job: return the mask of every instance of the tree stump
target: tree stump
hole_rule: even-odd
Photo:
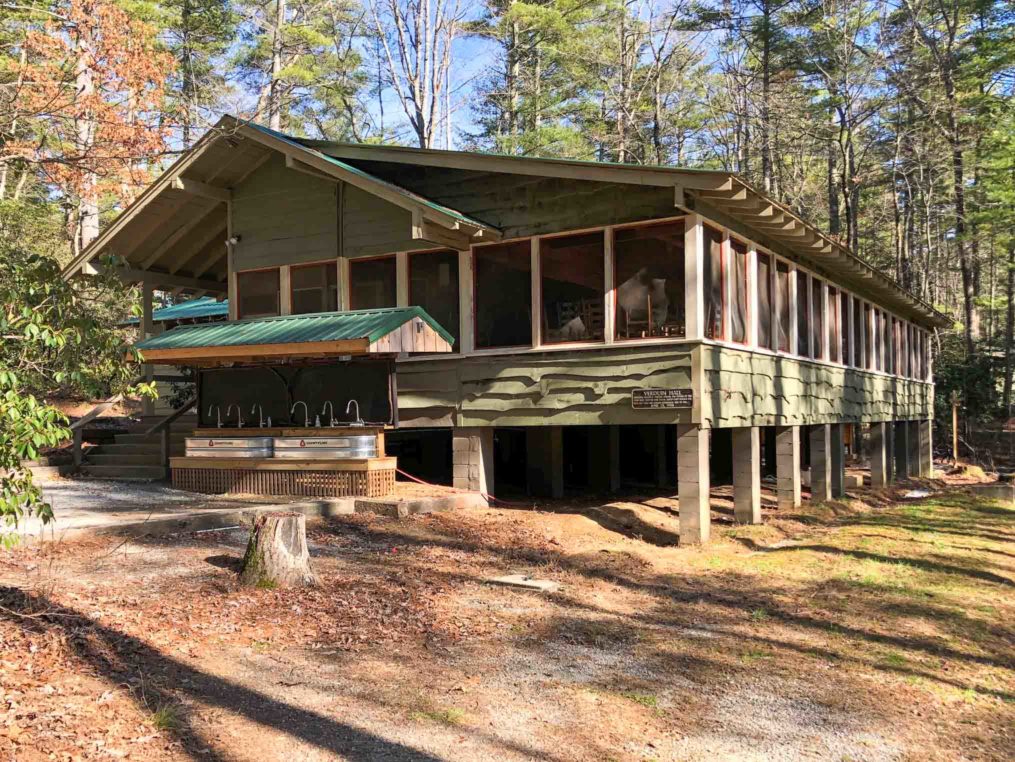
[[[290,512],[273,512],[260,515],[255,521],[243,561],[240,577],[241,584],[263,588],[313,586],[317,584],[317,578],[311,569],[306,538],[305,517],[302,513]]]

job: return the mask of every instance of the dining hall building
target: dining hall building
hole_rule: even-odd
[[[760,522],[762,478],[773,478],[778,508],[799,505],[805,466],[812,500],[844,495],[846,458],[864,438],[874,487],[931,471],[933,398],[931,334],[949,320],[791,211],[729,172],[516,157],[300,139],[226,116],[137,199],[66,270],[68,277],[98,265],[100,255],[115,254],[121,276],[144,287],[141,352],[152,363],[194,368],[198,435],[233,442],[238,458],[251,439],[285,438],[319,436],[333,444],[366,425],[376,444],[369,469],[385,470],[370,489],[385,489],[397,468],[426,479],[488,494],[562,495],[567,490],[608,493],[627,483],[677,487],[682,543],[708,541],[710,483],[732,483],[736,521]],[[311,480],[330,489],[361,489],[368,481],[342,481],[354,457],[325,460],[251,461],[173,457],[167,465],[190,488],[234,492],[242,484],[303,494]],[[160,330],[151,310],[153,290],[222,299],[221,318]],[[272,471],[274,488],[250,478],[263,468]]]

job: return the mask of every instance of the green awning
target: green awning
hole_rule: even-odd
[[[175,364],[212,364],[244,360],[257,361],[304,357],[323,357],[344,355],[395,354],[402,352],[449,352],[454,341],[453,336],[419,306],[305,314],[180,326],[135,344],[147,361]]]

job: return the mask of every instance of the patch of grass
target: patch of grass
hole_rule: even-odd
[[[769,620],[771,617],[765,608],[758,608],[751,611],[749,615],[752,622],[763,622]]]
[[[749,665],[767,659],[772,658],[773,654],[771,652],[760,649],[749,649],[741,653],[741,661],[745,664]]]
[[[273,590],[279,587],[275,581],[265,577],[261,577],[258,581],[256,585],[256,589]]]
[[[273,650],[274,646],[270,641],[254,640],[251,644],[252,650],[256,653],[267,653]]]
[[[176,705],[166,704],[161,706],[151,713],[151,721],[153,726],[160,731],[171,731],[180,727],[181,721],[180,711]]]
[[[450,726],[455,726],[460,725],[465,721],[466,715],[464,711],[457,708],[452,707],[443,709],[419,709],[410,713],[410,719],[417,721],[431,721]]]
[[[618,693],[621,697],[645,707],[655,709],[658,705],[658,699],[655,695],[633,691],[623,691]]]
[[[882,655],[879,663],[885,666],[895,668],[901,668],[907,666],[909,662],[907,658],[900,653],[893,651],[889,651]]]

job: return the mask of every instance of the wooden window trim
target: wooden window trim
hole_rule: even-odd
[[[292,273],[297,270],[326,265],[334,266],[335,272],[336,310],[341,310],[340,288],[341,270],[337,259],[326,259],[314,262],[302,263],[289,266],[289,297],[290,309],[295,300],[295,289],[292,284],[293,280]]]
[[[353,303],[352,278],[352,271],[355,264],[371,261],[385,260],[389,259],[395,261],[395,284],[396,304],[392,306],[397,306],[399,286],[398,279],[398,253],[387,253],[389,254],[373,255],[364,257],[348,258],[347,272],[348,276],[347,288],[349,309],[353,311],[366,308],[357,308]]]
[[[252,319],[259,317],[269,317],[282,316],[281,270],[281,266],[269,266],[271,267],[255,268],[238,271],[234,273],[236,281],[236,310],[237,320]],[[260,314],[251,316],[242,314],[241,310],[242,296],[240,292],[240,284],[241,276],[249,274],[268,272],[272,271],[276,272],[276,312],[274,315]]]
[[[601,293],[602,305],[604,312],[604,321],[606,316],[607,278],[605,268],[605,262],[608,228],[604,227],[576,233],[567,233],[555,234],[533,237],[538,246],[533,250],[535,260],[538,264],[538,271],[533,267],[533,275],[536,281],[533,293],[533,309],[538,304],[538,314],[540,319],[538,323],[533,322],[533,330],[537,332],[538,340],[534,337],[533,346],[551,346],[584,345],[588,344],[601,345],[606,343],[605,338],[607,329],[604,323],[603,338],[597,339],[587,339],[572,341],[549,341],[543,334],[542,326],[543,308],[542,300],[543,290],[543,252],[541,244],[543,240],[557,239],[580,235],[589,235],[601,231],[602,239],[604,267]]]
[[[528,344],[519,344],[490,347],[481,347],[477,346],[478,328],[478,277],[477,256],[483,250],[502,245],[526,242],[530,243],[529,263],[530,273],[530,323],[535,309],[536,297],[532,271],[532,249],[539,237],[519,237],[511,239],[483,244],[471,245],[469,253],[472,302],[471,308],[472,342],[473,348],[471,354],[495,353],[499,352],[525,350],[539,347],[539,343],[532,338]],[[538,328],[534,323],[531,328],[534,337]]]

